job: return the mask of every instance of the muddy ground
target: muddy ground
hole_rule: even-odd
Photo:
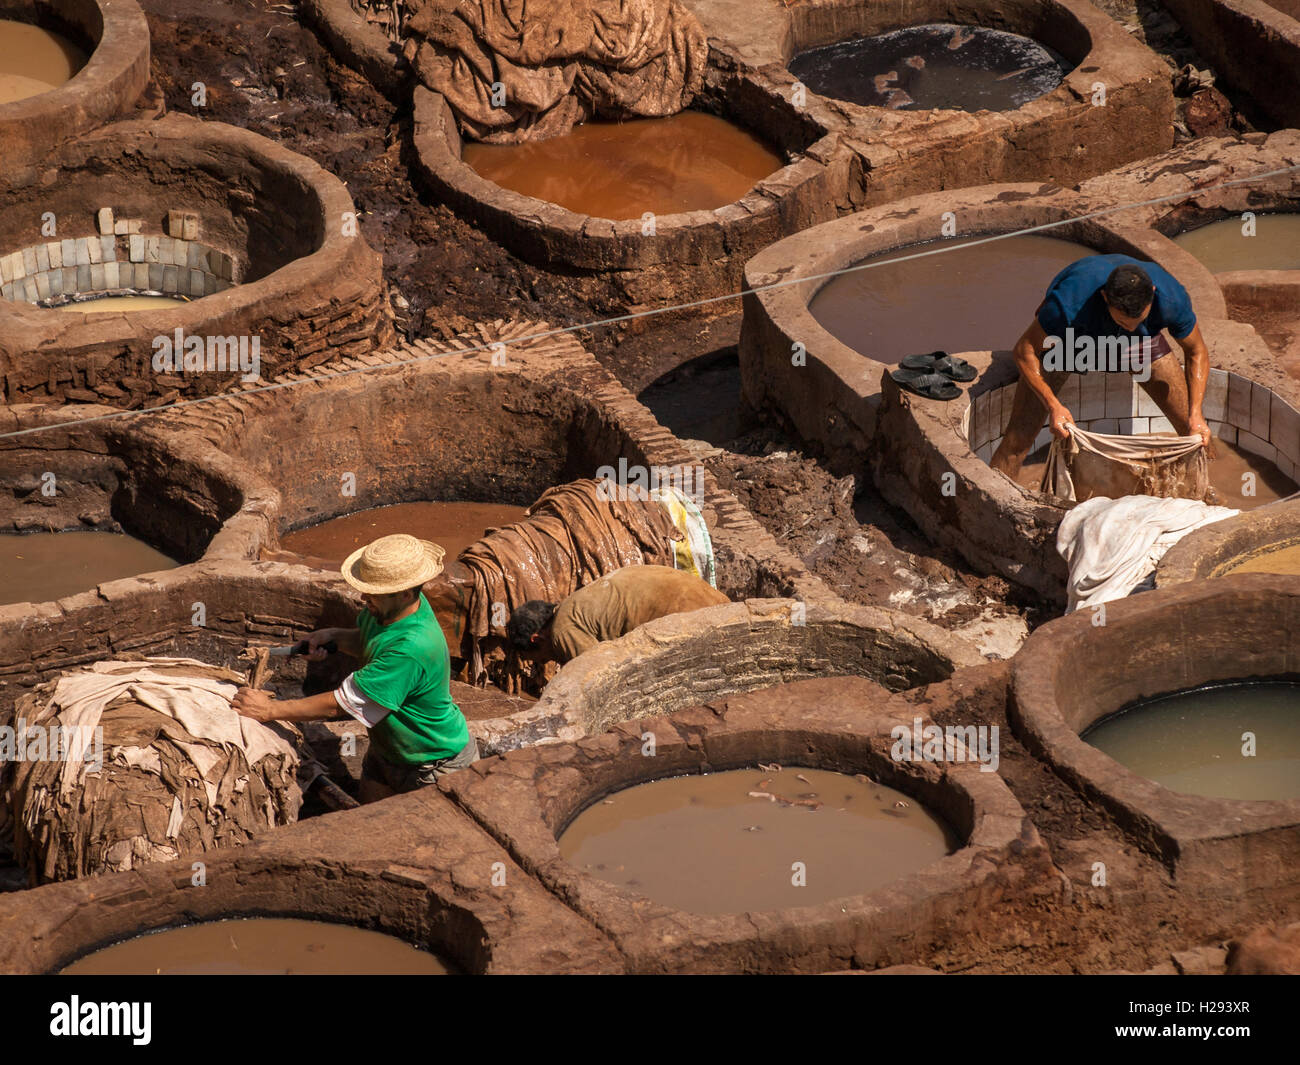
[[[294,17],[291,5],[242,0],[142,0],[152,33],[152,72],[170,110],[245,127],[313,159],[346,183],[359,211],[364,237],[383,256],[385,277],[396,294],[400,325],[413,335],[449,339],[478,321],[523,316],[560,325],[585,324],[626,311],[613,285],[527,264],[426,196],[410,171],[411,106],[396,107],[361,77],[334,59],[313,32]],[[639,324],[602,327],[579,336],[599,358],[621,349],[620,361],[637,362],[638,351],[661,351],[666,343],[677,349],[701,351],[730,342],[727,332],[715,343],[708,318],[673,322],[656,318],[653,330]],[[720,319],[738,331],[738,303],[720,308]],[[195,81],[206,85],[206,105],[193,105]]]

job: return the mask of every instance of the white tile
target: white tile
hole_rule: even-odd
[[[1131,380],[1128,375],[1107,373],[1096,375],[1104,381],[1105,396],[1104,407],[1104,416],[1108,418],[1118,418],[1132,416],[1134,404]]]
[[[1274,393],[1271,402],[1271,409],[1269,442],[1273,444],[1280,454],[1293,462],[1300,461],[1300,413],[1282,398]]]
[[[1234,373],[1229,373],[1228,402],[1226,421],[1235,427],[1248,429],[1250,424],[1251,392],[1251,383],[1246,379]]]
[[[1111,418],[1101,418],[1084,427],[1093,433],[1111,434],[1113,435],[1118,433],[1118,420]]]
[[[1221,428],[1215,435],[1229,443],[1235,444],[1237,439],[1237,429],[1232,425],[1224,422]]]
[[[1168,419],[1162,416],[1149,418],[1149,427],[1147,431],[1153,433],[1169,433],[1174,431],[1172,425]],[[1213,422],[1211,428],[1213,432]]]
[[[1135,393],[1136,399],[1136,415],[1148,417],[1159,416],[1161,412],[1158,406],[1152,398],[1147,394],[1145,390],[1139,387]]]
[[[1227,375],[1224,371],[1212,369],[1208,375],[1206,392],[1203,404],[1203,412],[1207,420],[1213,420],[1220,421],[1224,420],[1226,409],[1228,384]]]
[[[1276,458],[1276,451],[1272,445],[1245,430],[1239,430],[1237,437],[1237,446],[1241,449],[1260,456],[1271,462]]]
[[[1252,382],[1250,433],[1264,441],[1268,441],[1270,436],[1271,404],[1272,394],[1270,390],[1259,384]]]

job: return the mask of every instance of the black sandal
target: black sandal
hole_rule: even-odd
[[[941,374],[951,380],[966,383],[973,381],[978,375],[978,371],[970,363],[940,350],[929,354],[910,355],[903,358],[899,364],[902,368],[923,373]]]
[[[933,363],[932,372],[941,374],[953,381],[968,383],[974,380],[978,376],[978,372],[974,366],[964,360],[951,355],[943,355]]]
[[[949,379],[943,375],[932,373],[924,373],[909,369],[900,369],[890,372],[891,378],[903,389],[928,399],[943,401],[949,401],[961,395],[962,391]]]
[[[899,364],[902,368],[927,373],[933,373],[936,361],[947,356],[945,352],[940,351],[929,354],[915,354],[904,357]]]

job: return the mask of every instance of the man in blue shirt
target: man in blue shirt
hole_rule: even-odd
[[[1180,435],[1199,435],[1208,448],[1211,434],[1202,412],[1210,358],[1185,288],[1157,264],[1118,254],[1089,256],[1066,267],[1053,279],[1031,325],[1017,342],[1013,351],[1020,374],[1009,422],[990,464],[1014,480],[1043,423],[1044,409],[1053,436],[1067,440],[1073,418],[1056,395],[1069,373],[1130,370]],[[1184,351],[1184,367],[1179,366],[1161,332],[1167,329]],[[1133,353],[1133,360],[1114,358],[1117,352]]]

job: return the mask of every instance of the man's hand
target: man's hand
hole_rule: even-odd
[[[333,627],[312,632],[305,638],[308,644],[308,652],[304,656],[308,661],[317,662],[325,660],[329,655],[323,646],[333,640],[337,641],[337,630]]]
[[[1072,416],[1066,407],[1058,404],[1050,410],[1048,424],[1053,435],[1058,439],[1064,441],[1069,439],[1070,434],[1069,427],[1074,425]]]
[[[1193,414],[1189,419],[1189,435],[1200,435],[1203,446],[1207,449],[1211,458],[1215,457],[1215,451],[1213,447],[1211,430],[1203,416],[1199,414]]]
[[[275,699],[270,693],[263,690],[241,687],[232,700],[232,706],[238,713],[263,723],[275,720]]]

